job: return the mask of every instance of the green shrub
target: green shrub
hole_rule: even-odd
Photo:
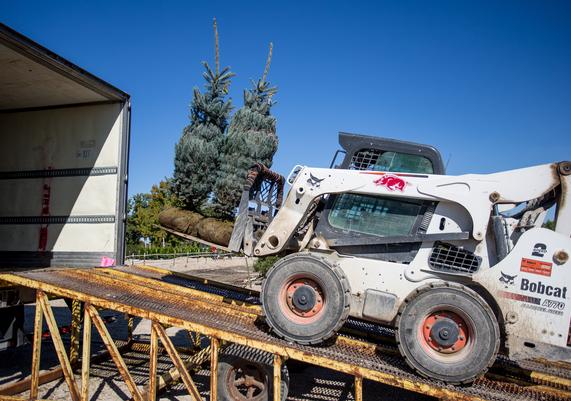
[[[258,258],[256,262],[254,264],[254,270],[259,273],[263,276],[265,276],[267,272],[281,257],[282,256],[270,256],[266,257],[262,257]]]
[[[548,220],[543,224],[543,228],[546,228],[554,231],[555,229],[555,222],[552,220]]]
[[[127,244],[126,257],[128,258],[134,255],[139,259],[144,257],[149,260],[154,259],[170,259],[181,255],[173,255],[176,254],[190,254],[202,252],[210,252],[209,248],[196,243],[189,243],[175,246],[169,245],[162,247],[155,246],[146,247],[142,244]]]

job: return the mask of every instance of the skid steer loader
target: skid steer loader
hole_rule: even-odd
[[[266,320],[277,336],[302,344],[319,344],[334,336],[349,316],[394,326],[399,350],[411,367],[425,376],[453,384],[470,383],[490,367],[500,350],[515,360],[537,357],[571,361],[570,319],[571,313],[568,290],[571,285],[571,208],[568,204],[571,194],[571,162],[560,162],[492,174],[445,176],[441,156],[434,147],[393,140],[342,133],[339,138],[346,157],[337,168],[294,167],[286,181],[291,187],[282,207],[283,180],[278,174],[253,174],[244,192],[230,246],[233,250],[256,256],[283,255],[268,273],[262,287],[262,302]],[[555,230],[541,228],[551,208],[555,210]]]

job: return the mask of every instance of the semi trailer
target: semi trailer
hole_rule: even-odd
[[[55,266],[97,266],[101,264],[123,263],[130,123],[130,99],[129,95],[49,50],[5,25],[0,25],[0,268],[20,269]],[[22,303],[31,300],[29,292],[17,287],[5,286],[0,289],[0,349],[22,343],[21,327],[23,316]]]

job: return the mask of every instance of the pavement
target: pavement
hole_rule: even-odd
[[[288,400],[295,401],[342,401],[354,399],[354,380],[351,376],[319,367],[297,363],[290,366],[290,386]],[[169,260],[144,260],[146,264],[186,273],[225,283],[258,289],[261,281],[253,270],[253,261],[235,257],[202,258],[181,257]],[[91,364],[90,393],[91,400],[128,400],[131,395],[112,361],[108,359],[102,362]],[[28,344],[17,349],[0,352],[0,386],[25,378],[30,374],[32,345]],[[432,398],[377,383],[364,380],[363,397],[365,401],[380,400],[428,400]],[[123,355],[130,372],[138,386],[142,389],[148,379],[148,355],[144,353],[129,352]],[[126,320],[124,314],[112,311],[100,311],[113,338],[124,339],[127,335]],[[53,400],[70,400],[69,391],[64,379],[60,379],[40,386],[39,397]],[[51,340],[48,336],[42,342],[41,370],[59,365]],[[63,300],[52,300],[51,304],[60,328],[69,325],[71,320],[70,312]],[[204,400],[209,399],[209,385],[210,371],[206,367],[194,373],[193,378]],[[191,400],[183,384],[179,383],[160,393],[159,400]],[[150,321],[143,319],[135,319],[134,336],[135,340],[148,341],[150,334]],[[168,328],[167,333],[175,345],[184,347],[190,344],[189,334],[185,331],[177,328]],[[32,333],[33,327],[35,304],[25,305],[25,333]],[[166,354],[159,357],[158,374],[166,372],[173,366]],[[92,353],[102,352],[105,348],[97,333],[93,329]],[[62,334],[64,343],[69,344],[69,334]],[[80,376],[76,374],[77,383],[81,382]],[[28,391],[19,395],[27,398]],[[136,264],[144,261],[131,261]]]

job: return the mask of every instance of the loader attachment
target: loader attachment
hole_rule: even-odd
[[[180,209],[176,207],[170,207],[162,211],[158,217],[159,223],[157,227],[171,234],[184,239],[229,252],[244,252],[247,256],[251,255],[258,240],[271,222],[282,205],[285,181],[284,177],[261,164],[256,164],[248,170],[246,179],[234,223],[230,221],[210,217],[206,217],[198,212]]]
[[[284,186],[285,180],[283,176],[258,163],[252,167],[248,172],[247,180],[244,186],[228,249],[234,252],[242,252],[250,257],[253,253],[253,250],[258,240],[271,222],[283,203]]]

